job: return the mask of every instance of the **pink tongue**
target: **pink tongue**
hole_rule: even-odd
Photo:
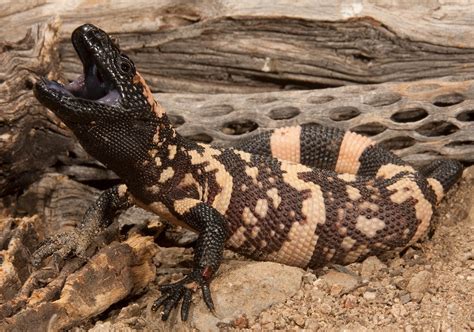
[[[101,98],[97,100],[97,102],[106,103],[104,104],[112,105],[116,103],[119,99],[120,96],[117,90],[113,89],[115,90],[111,90],[108,94]]]
[[[67,90],[71,92],[76,92],[81,91],[84,87],[85,82],[84,78],[84,74],[81,74],[77,79],[69,83],[66,87]]]

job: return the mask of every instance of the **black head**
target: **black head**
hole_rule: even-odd
[[[156,104],[150,91],[143,79],[136,71],[133,63],[120,49],[105,32],[91,24],[86,24],[77,28],[72,34],[72,43],[84,67],[83,74],[73,81],[66,85],[43,78],[36,83],[34,90],[36,98],[44,105],[53,111],[75,134],[84,148],[92,155],[110,167],[115,163],[126,162],[137,153],[145,153],[159,123],[167,120],[161,108]],[[135,152],[129,154],[130,149]]]

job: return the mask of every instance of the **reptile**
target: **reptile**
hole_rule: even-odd
[[[435,162],[417,171],[394,154],[377,146],[373,140],[355,133],[316,125],[304,125],[281,128],[259,134],[227,148],[194,142],[179,135],[173,127],[164,109],[154,98],[151,91],[131,60],[105,32],[91,24],[84,24],[73,31],[71,41],[83,65],[83,75],[66,85],[42,77],[35,83],[34,94],[41,103],[55,113],[72,131],[87,152],[117,174],[123,183],[104,191],[86,212],[82,221],[73,231],[56,234],[45,240],[32,256],[34,266],[40,265],[44,258],[53,254],[64,258],[71,254],[82,256],[94,237],[112,223],[116,215],[134,205],[144,208],[177,225],[181,225],[198,233],[191,272],[178,282],[160,286],[161,295],[152,305],[153,310],[161,309],[161,319],[166,320],[172,311],[181,304],[181,320],[187,320],[193,293],[200,289],[208,309],[215,310],[209,286],[221,264],[225,247],[256,260],[267,260],[300,267],[318,268],[329,263],[346,264],[361,260],[370,255],[380,256],[387,252],[400,251],[423,237],[429,228],[436,205],[461,176],[462,166],[458,161],[444,160]]]

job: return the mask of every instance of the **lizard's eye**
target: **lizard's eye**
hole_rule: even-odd
[[[118,62],[118,67],[122,74],[129,75],[134,74],[135,69],[133,64],[130,59],[126,56],[125,55],[121,55]]]

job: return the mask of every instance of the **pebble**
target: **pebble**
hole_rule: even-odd
[[[369,279],[375,275],[381,270],[388,267],[383,263],[378,259],[378,258],[374,256],[369,257],[363,261],[361,268],[361,274],[362,278],[367,279]]]
[[[405,304],[411,301],[411,295],[408,293],[406,293],[400,296],[400,302],[403,304]]]
[[[332,296],[336,296],[341,294],[341,293],[349,291],[357,286],[359,282],[358,282],[357,278],[351,275],[333,270],[331,270],[320,278],[325,281],[329,288],[329,291]]]
[[[412,297],[415,301],[419,301],[422,299],[423,295],[427,290],[430,286],[431,279],[432,277],[432,273],[428,271],[420,271],[412,276],[407,285],[406,290],[410,292]]]
[[[375,300],[377,296],[377,292],[367,291],[363,293],[363,297],[367,300],[372,301],[370,300]]]
[[[302,278],[305,272],[301,269],[271,262],[247,262],[231,261],[224,266],[211,285],[211,289],[216,307],[217,315],[212,314],[201,300],[191,307],[190,317],[192,317],[191,326],[203,331],[218,331],[217,323],[231,321],[245,314],[250,319],[272,305],[283,302],[288,298],[296,294],[302,285]],[[285,321],[279,322],[278,317],[272,317],[275,324],[285,324]]]
[[[325,303],[323,303],[320,307],[321,312],[325,314],[330,314],[332,312],[332,308],[329,304]]]

